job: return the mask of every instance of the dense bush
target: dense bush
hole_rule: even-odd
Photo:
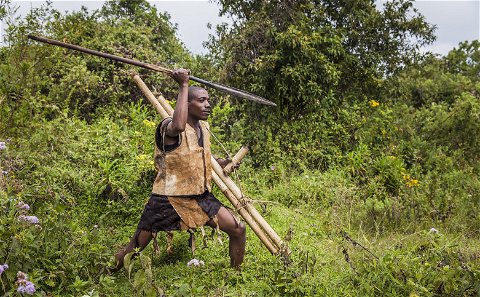
[[[1,116],[7,120],[2,122],[2,130],[12,130],[29,125],[27,119],[53,119],[64,113],[89,120],[94,119],[97,109],[114,109],[133,101],[143,100],[141,94],[130,78],[130,73],[135,70],[145,75],[145,79],[149,84],[159,87],[170,99],[176,90],[166,80],[165,76],[153,73],[148,73],[144,70],[85,54],[35,42],[27,39],[27,34],[44,35],[51,38],[105,52],[152,63],[160,63],[166,66],[173,66],[177,63],[195,69],[196,60],[190,57],[177,38],[167,15],[159,12],[146,1],[128,1],[118,2],[112,1],[106,3],[100,11],[90,12],[86,9],[70,14],[64,15],[46,5],[29,13],[25,18],[12,23],[6,30],[5,41],[10,46],[1,48],[0,53],[2,57],[0,81],[1,91],[6,108],[1,110]]]
[[[89,126],[85,121],[62,118],[36,125],[36,131],[30,139],[18,138],[10,141],[2,155],[2,210],[6,221],[2,230],[2,259],[15,259],[5,277],[12,283],[17,270],[28,271],[39,288],[81,292],[101,276],[107,286],[110,278],[102,276],[111,265],[112,229],[124,222],[136,220],[150,187],[153,168],[149,157],[153,152],[150,139],[155,127],[144,107],[132,104],[128,115],[116,113],[117,119],[102,117]],[[18,219],[21,212],[16,205],[26,202],[41,222],[30,227]],[[79,281],[72,284],[74,278]]]
[[[357,144],[353,134],[362,127],[362,120],[368,116],[367,105],[372,101],[390,102],[392,98],[379,97],[385,87],[385,78],[401,71],[403,66],[417,63],[422,56],[417,49],[422,45],[430,43],[434,39],[433,28],[412,7],[411,1],[388,1],[381,10],[371,1],[342,2],[330,1],[275,1],[271,2],[253,1],[249,2],[221,0],[222,14],[232,17],[232,27],[218,26],[218,37],[210,39],[209,48],[220,63],[224,80],[230,83],[268,98],[279,105],[276,109],[242,104],[238,111],[246,114],[244,141],[251,145],[257,160],[264,165],[279,159],[296,162],[297,157],[306,161],[301,164],[310,169],[325,168],[335,165],[336,156],[352,150]]]

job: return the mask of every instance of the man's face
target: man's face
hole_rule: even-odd
[[[207,91],[202,89],[198,89],[200,90],[195,90],[193,97],[189,102],[188,106],[188,110],[189,116],[190,116],[198,120],[206,120],[210,114],[211,110],[210,104],[209,101],[209,96]]]

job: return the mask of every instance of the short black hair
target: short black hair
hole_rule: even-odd
[[[188,89],[188,101],[190,101],[194,98],[194,94],[198,91],[201,90],[205,90],[204,88],[197,86],[190,86]]]

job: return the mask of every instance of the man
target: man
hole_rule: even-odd
[[[228,209],[221,204],[211,193],[211,165],[210,138],[206,121],[211,111],[208,92],[204,89],[199,87],[188,87],[189,77],[188,71],[184,69],[178,69],[173,72],[171,76],[179,85],[179,92],[173,117],[164,119],[158,126],[156,132],[155,163],[158,173],[154,183],[151,197],[145,207],[136,231],[129,244],[115,255],[118,262],[117,268],[123,267],[123,259],[126,254],[132,252],[135,248],[144,249],[152,238],[156,239],[157,231],[187,230],[207,225],[221,230],[227,233],[229,237],[229,252],[231,266],[238,269],[243,261],[245,250],[246,233],[244,224],[238,221]],[[216,159],[223,168],[229,163],[223,159]]]

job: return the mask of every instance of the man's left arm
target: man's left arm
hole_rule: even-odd
[[[229,162],[227,159],[221,158],[215,158],[215,159],[219,165],[223,168],[225,168]]]
[[[228,164],[232,162],[230,159],[220,158],[218,158],[214,157],[217,162],[222,168],[225,168]],[[240,164],[238,164],[232,167],[233,170],[237,170],[240,166]]]

